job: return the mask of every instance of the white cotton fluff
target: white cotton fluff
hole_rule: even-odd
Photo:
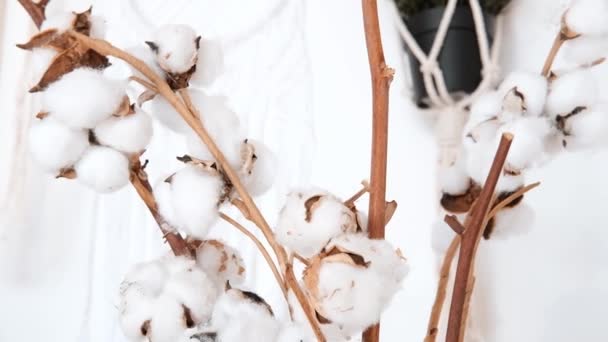
[[[151,118],[140,109],[136,109],[135,113],[120,117],[112,116],[101,122],[95,127],[94,132],[97,139],[102,145],[106,145],[123,152],[130,153],[134,153],[143,151],[149,143],[152,137],[153,131]]]
[[[363,212],[360,210],[356,210],[356,220],[359,227],[359,231],[363,232],[367,232],[368,230],[368,217],[367,213]]]
[[[108,193],[118,190],[129,183],[129,162],[126,156],[122,153],[108,147],[100,146],[90,146],[75,165],[77,179],[83,184],[100,193]]]
[[[43,108],[65,124],[75,128],[94,128],[98,123],[112,115],[119,107],[125,94],[124,84],[104,77],[101,71],[85,68],[79,68],[65,75],[57,81],[52,83],[42,94]]]
[[[72,166],[83,154],[89,145],[88,136],[87,132],[83,130],[72,129],[51,117],[47,117],[43,119],[35,121],[30,128],[28,134],[29,150],[34,160],[47,171],[52,172],[56,172],[63,168]]]
[[[461,158],[452,165],[448,167],[440,167],[438,171],[438,183],[442,192],[452,195],[462,195],[468,190],[471,184],[471,180],[465,169],[464,161]]]
[[[332,255],[321,259],[317,271],[314,265],[305,271],[305,281],[309,293],[313,296],[316,307],[320,314],[334,323],[344,326],[348,331],[361,330],[379,321],[382,312],[399,289],[402,282],[409,270],[407,263],[391,245],[385,240],[372,240],[361,234],[346,234],[333,239],[326,248],[327,251],[336,246],[350,254],[355,254],[361,257],[365,265],[354,265],[344,261],[338,260]]]
[[[547,100],[546,107],[546,111],[549,116],[554,118],[558,115],[565,115],[571,112],[577,107],[589,107],[596,103],[598,96],[598,86],[597,82],[593,77],[588,70],[580,69],[560,76],[551,83],[550,91]]]
[[[220,296],[214,308],[211,323],[218,333],[218,341],[225,342],[240,342],[254,339],[257,341],[275,341],[277,335],[280,329],[280,325],[273,315],[269,306],[258,296],[253,293],[243,291],[236,289],[230,289]]]
[[[502,133],[510,132],[514,136],[505,164],[507,168],[513,171],[521,171],[532,167],[540,163],[543,158],[545,147],[545,140],[551,129],[549,123],[545,118],[533,117],[528,117],[515,120],[506,124],[501,127],[495,141],[495,146],[498,146]]]
[[[573,150],[600,147],[608,143],[608,104],[600,103],[589,109],[572,116],[567,119],[563,130],[568,133],[564,138],[566,142],[566,149]]]
[[[170,222],[193,238],[204,239],[212,225],[216,222],[219,214],[218,208],[218,204],[222,191],[224,183],[218,174],[214,174],[195,165],[188,165],[171,177],[171,201],[175,216],[176,222]]]
[[[264,194],[272,185],[276,176],[277,162],[274,153],[264,144],[258,140],[248,139],[241,145],[241,157],[245,157],[239,170],[239,176],[244,185],[252,196],[258,196]]]
[[[155,54],[151,51],[149,47],[144,45],[135,45],[137,46],[132,46],[126,49],[126,52],[130,54],[144,62],[148,66],[158,75],[161,77],[164,77],[164,71],[160,67],[156,61]],[[143,74],[129,64],[129,68],[130,68],[134,76],[143,77],[141,78],[147,79]],[[160,95],[156,97],[161,97]]]
[[[227,281],[232,286],[240,286],[245,280],[246,274],[245,263],[238,251],[224,243],[217,240],[204,240],[196,251],[196,258],[198,266],[203,270],[211,277],[218,288],[225,288]]]
[[[220,74],[224,73],[224,56],[221,44],[217,41],[205,39],[200,39],[200,47],[198,53],[198,59],[195,73],[192,76],[190,80],[190,84],[197,87],[207,87],[214,83]]]
[[[533,226],[535,221],[535,213],[532,207],[525,203],[520,203],[511,208],[507,207],[499,210],[494,218],[494,224],[490,239],[505,239],[514,236],[519,236],[529,232]]]
[[[562,48],[564,57],[568,60],[578,65],[583,65],[592,63],[608,56],[608,36],[582,36],[568,41],[567,40]]]
[[[201,121],[209,134],[234,169],[238,170],[242,164],[241,159],[241,146],[245,138],[237,114],[228,107],[226,98],[222,96],[209,96],[201,91],[193,90],[189,92],[193,103],[200,113]],[[188,147],[190,154],[195,157],[204,160],[215,160],[205,145],[204,145],[198,136],[191,133],[188,139]]]
[[[604,0],[574,0],[565,15],[565,22],[569,29],[579,34],[587,35],[602,34],[608,33],[608,22],[606,19],[608,16],[608,3]]]
[[[71,12],[82,13],[88,10],[93,4],[92,0],[65,0],[61,1],[49,1],[45,8],[45,12],[46,16],[54,16],[58,14],[64,13],[68,11]]]
[[[164,228],[167,230],[174,230],[177,228],[172,225],[173,223],[177,222],[173,205],[171,188],[171,184],[163,180],[154,186],[153,193],[156,200],[159,212],[162,216],[167,222],[167,224]]]
[[[204,323],[210,318],[213,307],[218,295],[218,290],[204,272],[197,267],[194,261],[183,257],[170,257],[136,265],[125,277],[121,286],[120,321],[123,331],[128,338],[135,341],[139,341],[148,336],[151,342],[173,342],[183,335],[186,330],[194,325]],[[187,323],[186,314],[192,321]]]
[[[474,125],[492,118],[497,116],[501,111],[503,96],[497,91],[489,91],[480,95],[472,104],[470,109],[469,122]]]
[[[485,182],[492,164],[498,145],[496,141],[495,143],[483,144],[469,150],[467,154],[466,165],[467,172],[474,182],[483,185]],[[513,191],[522,186],[525,180],[523,175],[508,175],[503,172],[500,177],[496,187],[496,192],[508,192]]]
[[[191,129],[185,121],[163,97],[156,95],[153,99],[142,104],[142,108],[145,112],[149,113],[164,126],[177,133],[188,133],[193,134]]]
[[[91,25],[90,32],[90,36],[93,38],[104,39],[106,35],[107,29],[107,22],[105,18],[104,17],[92,15],[89,19]]]
[[[546,101],[548,84],[547,83],[547,79],[540,74],[527,72],[512,72],[505,78],[499,87],[498,91],[504,98],[511,89],[516,88],[516,91],[522,94],[524,98],[525,111],[522,115],[529,116],[539,116],[542,112]]]
[[[71,29],[76,18],[76,13],[75,15],[73,12],[61,11],[46,17],[41,26],[40,30],[43,31],[51,29],[55,29],[61,32]]]
[[[57,53],[56,51],[48,48],[35,48],[32,50],[31,57],[30,67],[31,71],[31,79],[33,84],[37,84],[48,69]]]
[[[355,215],[350,209],[345,206],[339,198],[321,189],[312,188],[297,190],[288,194],[286,201],[279,215],[275,231],[278,242],[305,258],[308,258],[320,252],[330,239],[343,233],[355,232],[357,227]],[[307,210],[307,204],[310,209]]]
[[[282,324],[282,325],[276,339],[276,342],[310,342],[315,341],[314,336],[310,335],[310,329],[307,329],[301,324],[289,322]]]
[[[155,51],[157,60],[162,69],[168,72],[177,74],[187,72],[190,68],[196,64],[198,52],[197,36],[195,32],[191,27],[184,25],[164,25],[155,32],[153,43],[157,45],[158,51]]]

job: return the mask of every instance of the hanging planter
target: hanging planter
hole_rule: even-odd
[[[474,91],[482,80],[482,66],[474,19],[467,0],[459,0],[450,24],[438,58],[437,62],[442,71],[448,91],[457,98]],[[428,55],[431,49],[443,16],[447,0],[396,0],[402,18],[423,52]],[[408,50],[414,95],[414,100],[421,106],[426,106],[428,102],[428,96],[419,62],[412,52]],[[489,44],[491,46],[493,39],[494,23],[495,17],[511,0],[480,0]]]

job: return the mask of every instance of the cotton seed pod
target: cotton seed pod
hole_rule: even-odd
[[[73,129],[66,126],[52,117],[48,116],[40,120],[36,120],[29,129],[28,136],[29,150],[34,160],[48,172],[57,173],[62,169],[70,167],[79,160],[89,145],[88,136],[86,130]]]
[[[522,115],[528,116],[537,116],[541,115],[546,101],[548,85],[546,78],[539,74],[526,72],[511,72],[505,79],[499,87],[498,93],[503,96],[503,111],[511,112],[515,112],[519,111]],[[521,101],[515,109],[512,105],[515,99]],[[507,104],[511,104],[511,108],[506,108]],[[504,102],[510,99],[511,103]]]
[[[122,153],[111,148],[102,146],[90,146],[75,165],[75,170],[77,175],[77,179],[83,184],[100,193],[107,193],[117,191],[129,183],[129,162],[127,157]]]
[[[191,237],[204,240],[209,230],[217,220],[219,216],[218,204],[224,185],[223,181],[217,172],[213,172],[196,165],[188,165],[173,175],[170,179],[170,199],[162,202],[171,206],[174,215],[173,220],[170,224],[186,233]],[[170,209],[161,207],[161,210],[167,211]]]
[[[372,240],[361,234],[345,234],[332,240],[323,251],[312,259],[310,264],[305,271],[303,280],[308,294],[319,316],[331,322],[345,327],[347,331],[362,330],[378,321],[382,312],[400,287],[403,279],[408,274],[408,266],[398,250],[395,250],[386,240]]]
[[[576,34],[589,35],[600,35],[608,33],[608,22],[605,20],[608,15],[608,3],[603,0],[574,0],[564,15],[564,21],[568,29]]]
[[[43,109],[67,125],[74,128],[94,128],[97,124],[113,115],[117,111],[124,99],[125,92],[123,83],[111,80],[103,76],[102,71],[86,68],[79,68],[65,75],[57,81],[50,84],[42,96]]]
[[[218,288],[223,288],[228,281],[231,286],[239,286],[245,281],[246,273],[245,265],[244,261],[237,250],[218,240],[205,240],[200,243],[196,250],[196,255],[197,265],[207,273],[214,281]]]
[[[443,192],[440,201],[442,208],[451,213],[465,213],[469,211],[472,205],[479,195],[481,191],[481,187],[476,183],[469,178],[468,186],[464,192],[459,194],[451,194],[447,192]]]
[[[599,103],[590,108],[583,108],[563,117],[558,116],[558,126],[564,134],[563,139],[563,145],[566,149],[571,150],[590,149],[605,146],[608,141],[606,133],[608,129],[608,104],[603,103]]]
[[[144,338],[148,338],[150,342],[174,342],[184,335],[186,330],[207,321],[210,317],[213,307],[218,295],[218,291],[206,274],[195,265],[194,261],[183,257],[176,257],[172,256],[136,265],[126,276],[121,286],[120,321],[123,331],[127,337],[134,341],[140,341]]]
[[[157,62],[162,69],[168,73],[173,74],[183,74],[189,72],[196,64],[198,56],[199,42],[200,38],[191,27],[184,25],[175,25],[165,25],[161,27],[155,32],[153,40],[146,42],[153,52],[155,53]]]
[[[207,87],[214,83],[220,74],[224,72],[224,56],[220,42],[202,38],[199,43],[200,47],[198,53],[198,59],[195,72],[190,79],[190,84],[197,87]]]
[[[252,196],[258,196],[264,194],[272,185],[276,175],[277,163],[274,154],[266,145],[259,141],[251,139],[246,139],[241,145],[241,157],[242,163],[240,168],[238,169],[240,178],[247,189]]]
[[[608,37],[604,36],[582,36],[575,39],[569,40],[562,46],[564,57],[569,61],[577,65],[588,65],[597,62],[606,57],[608,57]]]
[[[493,219],[493,222],[488,226],[484,232],[484,239],[507,239],[513,236],[519,236],[529,232],[534,224],[535,218],[535,212],[527,203],[519,203],[518,205],[501,209]]]
[[[330,239],[344,233],[354,233],[358,229],[355,215],[350,209],[346,207],[340,199],[324,190],[312,188],[294,191],[288,194],[284,207],[280,211],[275,231],[276,238],[279,242],[301,256],[307,258],[311,257],[319,252],[327,243]]]
[[[149,143],[152,137],[153,131],[152,122],[150,117],[140,109],[136,108],[133,113],[120,116],[112,116],[99,123],[94,130],[95,135],[100,144],[105,145],[126,153],[135,153],[143,151]]]
[[[549,94],[547,100],[546,111],[549,116],[554,119],[559,115],[566,115],[574,110],[578,107],[589,107],[594,105],[598,99],[598,86],[597,82],[587,69],[579,69],[560,76],[551,82]]]
[[[253,336],[260,341],[275,341],[280,328],[280,324],[275,318],[271,308],[262,298],[255,293],[236,289],[228,289],[218,300],[214,308],[211,323],[212,327],[217,331],[218,341],[225,342],[240,342],[249,340]]]
[[[439,186],[442,192],[451,195],[461,195],[467,192],[470,186],[471,181],[470,178],[466,172],[464,162],[461,158],[450,166],[446,167],[440,167],[438,171],[438,180]]]
[[[498,145],[501,134],[507,132],[513,134],[514,138],[509,151],[505,164],[507,169],[519,172],[539,164],[543,157],[545,147],[544,142],[551,129],[548,121],[544,118],[531,117],[527,118],[521,118],[508,123],[502,126],[499,130],[494,144]]]

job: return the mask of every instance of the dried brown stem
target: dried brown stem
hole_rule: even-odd
[[[377,4],[377,0],[362,0],[362,9],[366,44],[372,84],[372,105],[373,109],[372,134],[371,170],[370,183],[370,199],[368,215],[368,228],[370,238],[379,239],[384,239],[386,219],[386,181],[387,159],[389,87],[394,71],[386,65],[381,38]],[[379,342],[380,326],[376,324],[365,331],[363,335],[363,342]]]
[[[300,262],[306,266],[308,266],[310,265],[310,261],[307,259],[296,253],[293,253],[294,258],[296,259]]]
[[[190,96],[188,88],[184,88],[177,90],[178,93],[182,98],[184,102],[189,110],[195,117],[195,118],[200,119],[200,114],[199,112],[194,105]]]
[[[448,324],[446,342],[459,342],[462,326],[465,303],[475,256],[478,244],[483,232],[483,224],[490,208],[492,201],[495,188],[502,171],[513,137],[510,133],[503,134],[489,173],[483,188],[471,213],[470,224],[465,225],[465,231],[461,236],[462,238],[450,310]]]
[[[363,185],[362,189],[361,189],[348,199],[344,201],[344,205],[350,209],[353,209],[356,201],[369,191],[369,183],[366,181],[362,181],[362,185]]]
[[[256,246],[265,259],[271,270],[286,299],[287,297],[287,290],[284,282],[282,277],[275,264],[272,258],[264,246],[259,239],[238,222],[232,218],[225,214],[220,212],[220,217],[227,222],[233,226],[248,237]]]
[[[136,191],[148,208],[159,227],[170,247],[175,255],[192,255],[185,240],[177,233],[174,230],[164,218],[163,218],[158,209],[157,203],[153,194],[152,188],[148,180],[145,170],[143,169],[139,160],[139,156],[131,156],[130,181]]]
[[[427,331],[427,335],[424,340],[424,342],[435,342],[438,332],[439,332],[438,327],[447,292],[447,287],[449,280],[451,266],[460,245],[460,236],[456,235],[449,246],[444,256],[440,272],[440,276],[434,302],[428,324]]]
[[[156,93],[158,92],[158,91],[155,85],[140,77],[136,76],[130,76],[129,79],[143,86],[147,89]]]
[[[163,78],[158,75],[142,61],[105,41],[92,38],[70,30],[70,34],[91,49],[105,56],[113,56],[126,62],[135,68],[157,86],[158,91],[194,131],[203,142],[218,163],[240,197],[249,214],[250,218],[262,232],[277,257],[280,266],[284,273],[285,280],[289,288],[294,292],[308,319],[318,340],[322,342],[326,340],[321,330],[313,307],[295,278],[292,267],[288,261],[286,253],[282,246],[277,242],[270,227],[237,175],[203,125],[173,91]]]
[[[556,57],[559,51],[565,42],[565,41],[562,37],[561,31],[556,36],[554,40],[553,44],[546,58],[541,74],[542,76],[549,77],[551,73],[551,68]]]
[[[50,0],[41,0],[37,3],[31,0],[18,0],[18,1],[26,11],[31,18],[37,28],[40,28],[42,24],[45,19],[45,9],[47,5]]]

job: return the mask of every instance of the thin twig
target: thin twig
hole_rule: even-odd
[[[447,287],[449,280],[451,266],[459,246],[460,246],[460,236],[456,235],[453,239],[448,248],[444,257],[441,268],[439,281],[427,329],[427,335],[424,340],[424,342],[435,342],[438,332],[439,332],[438,327],[447,292]]]
[[[70,35],[93,50],[103,55],[116,57],[126,62],[135,68],[156,85],[159,92],[178,113],[194,131],[206,146],[214,158],[218,163],[240,197],[248,211],[251,220],[261,231],[277,257],[280,266],[284,273],[285,280],[289,287],[294,293],[303,310],[319,342],[325,342],[326,340],[320,328],[314,308],[304,293],[293,273],[293,268],[288,262],[285,250],[276,240],[272,230],[237,175],[207,131],[200,120],[196,119],[187,107],[173,91],[162,77],[157,74],[141,60],[115,47],[106,41],[92,38],[73,31],[69,31]]]
[[[296,253],[293,253],[293,257],[306,266],[310,266],[310,261],[307,259]]]
[[[259,239],[238,222],[224,213],[220,212],[220,217],[227,222],[244,234],[254,243],[260,252],[263,256],[270,268],[285,297],[287,298],[287,290],[284,282],[282,277],[275,264],[272,258],[264,246]]]
[[[155,85],[142,78],[138,76],[130,76],[129,79],[130,80],[135,82],[138,83],[143,86],[147,89],[156,93],[158,93],[158,90]]]
[[[513,137],[509,132],[503,134],[486,181],[474,207],[471,212],[470,224],[465,226],[465,230],[461,237],[461,244],[449,316],[447,332],[446,342],[459,342],[459,338],[461,333],[465,304],[473,264],[478,244],[483,232],[483,224],[490,208],[492,201],[495,188],[502,171]]]
[[[550,77],[551,73],[551,68],[556,57],[559,51],[563,45],[567,40],[575,39],[579,37],[580,35],[569,28],[565,20],[567,11],[563,14],[561,22],[561,27],[555,38],[551,48],[547,56],[542,70],[541,75],[546,77]]]
[[[370,200],[368,214],[368,228],[370,238],[379,239],[384,239],[386,219],[386,181],[387,159],[389,90],[394,71],[386,65],[381,38],[377,4],[377,0],[362,0],[362,9],[366,44],[372,84],[372,105],[373,109],[372,132],[372,142],[370,188]],[[363,335],[363,342],[379,342],[380,326],[378,324],[366,330]]]
[[[344,205],[350,209],[353,209],[356,201],[369,191],[369,183],[366,181],[362,181],[362,183],[363,187],[357,192],[344,202]]]
[[[198,119],[200,119],[200,114],[199,112],[194,105],[190,96],[188,88],[184,88],[177,90],[178,93],[181,97],[191,113]]]
[[[27,12],[38,29],[40,28],[45,19],[45,9],[49,1],[50,0],[41,0],[37,3],[30,0],[17,0]]]

